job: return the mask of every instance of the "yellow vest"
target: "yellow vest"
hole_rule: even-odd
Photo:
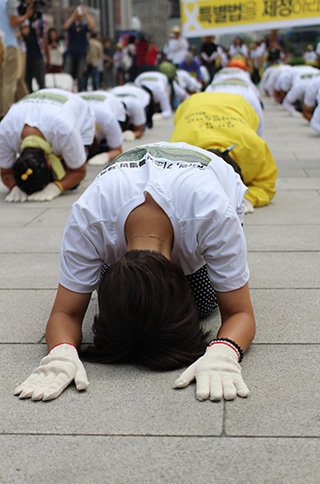
[[[241,95],[221,92],[203,92],[191,96],[178,107],[174,120],[175,128],[170,141],[175,142],[182,141],[199,147],[203,149],[219,149],[223,151],[232,144],[237,144],[230,154],[240,167],[244,182],[248,187],[248,191],[245,196],[255,206],[267,205],[275,194],[275,183],[277,176],[277,168],[271,153],[265,141],[260,138],[256,133],[259,122],[258,116],[252,107]]]

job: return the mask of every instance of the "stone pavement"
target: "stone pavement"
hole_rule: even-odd
[[[251,391],[249,398],[226,402],[196,401],[194,385],[179,391],[171,388],[180,371],[159,373],[128,365],[108,366],[86,363],[90,386],[87,392],[78,393],[72,385],[56,400],[49,402],[22,401],[13,396],[13,389],[27,377],[46,353],[44,332],[58,281],[60,240],[71,205],[98,173],[98,168],[88,166],[88,176],[77,192],[65,195],[51,202],[40,203],[8,204],[4,202],[6,189],[0,184],[0,484],[7,484],[101,484],[142,484],[159,483],[182,484],[217,483],[275,484],[288,483],[311,484],[320,482],[319,436],[320,432],[319,386],[320,232],[320,138],[302,118],[292,117],[270,101],[265,100],[265,136],[279,168],[278,191],[272,203],[245,217],[245,231],[248,243],[248,259],[251,272],[251,290],[257,324],[257,335],[242,364],[244,378]],[[125,149],[138,144],[169,139],[173,128],[173,120],[160,120],[144,136],[141,142],[125,143]],[[91,301],[84,325],[84,342],[90,341],[90,324],[96,309],[96,295]],[[216,315],[208,320],[215,332],[220,324]]]

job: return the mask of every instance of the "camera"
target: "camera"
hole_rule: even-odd
[[[33,13],[32,18],[31,16],[30,20],[35,20],[41,18],[42,14],[43,14],[45,5],[45,1],[43,0],[35,0],[32,5]],[[20,16],[25,15],[28,5],[29,4],[24,1],[26,0],[20,0],[20,3],[17,9]]]

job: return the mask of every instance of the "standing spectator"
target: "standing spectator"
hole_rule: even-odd
[[[89,76],[92,80],[92,89],[96,91],[99,87],[99,73],[98,69],[100,60],[102,59],[103,53],[103,46],[101,42],[98,38],[97,33],[91,32],[91,37],[89,41],[89,48],[88,52],[87,61],[84,72],[83,87],[86,92],[87,89]]]
[[[18,43],[18,68],[16,88],[15,97],[15,102],[19,101],[20,99],[24,97],[28,94],[28,90],[27,86],[25,82],[26,66],[26,46],[21,31],[22,26],[16,35]]]
[[[61,73],[63,69],[63,45],[59,44],[59,40],[57,32],[55,28],[50,28],[48,32],[48,51],[49,55],[47,69],[47,73]]]
[[[26,45],[27,56],[26,67],[26,82],[29,92],[33,92],[32,85],[32,81],[34,77],[37,82],[39,89],[43,89],[45,86],[45,75],[46,63],[49,57],[48,50],[48,40],[47,23],[40,12],[34,12],[33,16],[29,18],[29,29],[27,34],[26,27],[22,26],[22,32]],[[34,5],[32,1],[30,5]]]
[[[0,30],[4,33],[4,37],[3,41],[4,45],[4,59],[2,65],[0,68],[0,117],[4,116],[14,102],[15,98],[16,85],[18,72],[18,42],[16,36],[16,31],[26,20],[30,18],[33,13],[32,5],[28,4],[26,11],[23,15],[19,15],[17,9],[19,2],[16,0],[0,0]]]
[[[317,55],[312,44],[309,44],[307,48],[303,55],[303,56],[305,60],[306,64],[316,66],[317,64]]]
[[[67,73],[71,74],[73,78],[77,80],[78,91],[83,91],[83,77],[84,69],[86,65],[88,48],[87,33],[95,27],[95,22],[85,7],[78,6],[71,15],[64,25],[64,29],[68,31],[68,39],[64,70]],[[82,20],[85,16],[88,22],[83,24]]]
[[[246,45],[240,36],[236,36],[233,40],[233,41],[229,49],[229,55],[231,60],[234,59],[239,59],[244,60],[247,64],[248,56],[248,49]]]
[[[316,40],[316,47],[315,51],[317,56],[317,65],[319,69],[320,65],[320,38],[319,36]]]
[[[113,57],[114,63],[115,83],[117,85],[123,85],[124,83],[125,70],[123,66],[123,56],[124,58],[123,46],[121,43],[117,43],[116,46],[116,50]]]
[[[157,48],[154,44],[154,39],[155,38],[151,37],[148,44],[148,49],[146,59],[147,57],[148,70],[156,69],[156,67],[158,63],[158,58],[159,52]]]
[[[209,73],[210,77],[210,83],[214,76],[216,69],[216,59],[218,56],[218,47],[215,43],[215,36],[206,36],[201,46],[200,51],[200,56],[202,63],[207,69]]]
[[[177,66],[184,60],[185,55],[188,51],[189,44],[187,40],[181,36],[181,32],[180,27],[176,25],[172,29],[170,37],[167,43],[164,47],[163,52],[166,60],[170,61]]]
[[[148,43],[144,35],[145,34],[139,33],[135,42],[135,55],[137,74],[138,75],[147,70],[148,67],[147,62]]]
[[[106,39],[103,44],[103,57],[105,61],[104,66],[104,82],[105,88],[112,88],[114,83],[113,78],[113,72],[114,62],[113,58],[114,54],[114,50],[111,44],[111,40],[110,39]]]
[[[125,69],[127,72],[127,80],[130,82],[134,82],[134,81],[138,74],[137,70],[136,59],[136,38],[134,35],[130,35],[127,44],[125,48],[126,66]]]

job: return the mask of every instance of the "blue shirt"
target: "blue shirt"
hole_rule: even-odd
[[[67,54],[74,55],[86,55],[88,50],[87,34],[88,30],[88,24],[85,24],[72,22],[72,23],[68,30],[68,43]]]
[[[5,47],[10,47],[12,46],[18,48],[18,45],[16,37],[16,33],[17,29],[13,29],[10,24],[9,15],[18,15],[17,8],[18,4],[18,0],[0,0],[0,29],[4,34],[3,42]]]
[[[201,71],[200,68],[200,64],[195,58],[190,65],[190,62],[189,64],[184,61],[181,62],[178,66],[178,68],[184,70],[188,72],[199,81],[203,80],[202,79]]]

